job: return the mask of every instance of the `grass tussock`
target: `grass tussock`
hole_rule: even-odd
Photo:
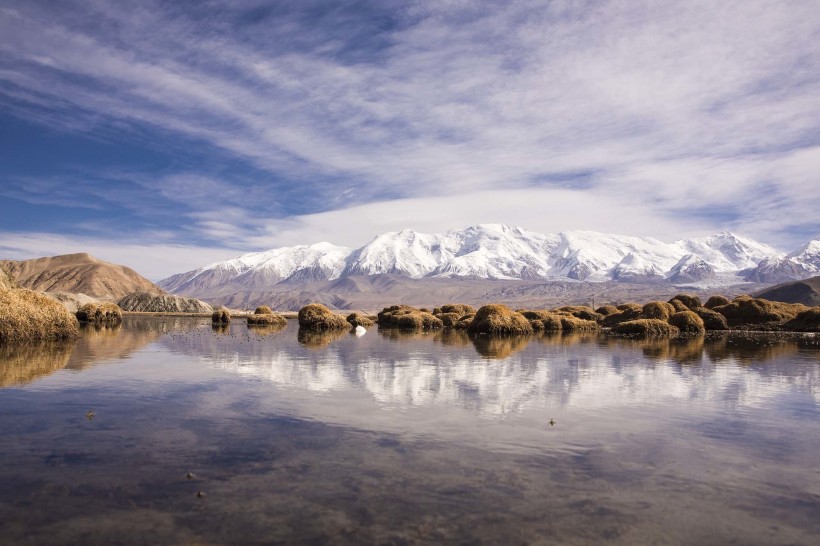
[[[715,295],[710,297],[709,297],[703,307],[707,309],[713,309],[716,307],[725,305],[730,303],[730,301],[727,297],[720,295]]]
[[[617,312],[603,317],[600,324],[605,327],[614,327],[621,323],[636,320],[642,318],[643,307],[640,305],[632,303],[619,305],[617,308]]]
[[[761,329],[778,329],[786,323],[796,318],[798,314],[809,308],[801,304],[791,304],[752,298],[748,296],[739,296],[728,304],[713,309],[725,317],[729,326],[733,328],[746,328],[753,327]]]
[[[670,316],[676,312],[674,306],[666,302],[654,301],[643,305],[641,314],[642,318],[653,319],[668,320]]]
[[[534,332],[558,332],[563,329],[562,322],[562,316],[547,310],[518,310],[529,322]]]
[[[300,329],[319,331],[346,330],[350,329],[350,325],[345,318],[330,311],[326,306],[316,303],[311,303],[301,308],[298,313],[298,318]]]
[[[449,313],[443,313],[435,314],[434,316],[441,320],[445,328],[453,328],[459,321],[464,315],[458,313],[453,312]]]
[[[378,315],[378,322],[379,328],[410,330],[429,330],[440,329],[444,327],[444,323],[434,315],[406,305],[395,305],[383,309]]]
[[[466,331],[469,327],[473,320],[475,316],[474,312],[473,314],[468,314],[460,318],[458,322],[453,326],[453,329]]]
[[[528,320],[521,314],[516,312],[501,304],[490,304],[482,307],[477,311],[473,320],[468,328],[468,332],[472,334],[511,335],[529,334],[533,333],[533,329]]]
[[[446,304],[439,307],[435,307],[432,314],[437,315],[447,313],[454,313],[458,314],[462,316],[469,314],[474,314],[475,310],[472,306],[468,305],[460,304]]]
[[[255,315],[269,315],[273,314],[273,311],[270,306],[264,305],[257,307],[254,312]]]
[[[682,311],[676,313],[669,317],[668,322],[673,326],[677,327],[682,333],[693,334],[703,334],[706,330],[703,320],[694,311]]]
[[[678,294],[671,299],[679,301],[690,310],[694,310],[703,306],[700,298],[694,295],[686,294]]]
[[[122,311],[120,307],[113,303],[104,302],[102,303],[88,303],[80,307],[76,313],[76,317],[80,323],[85,323],[108,324],[110,325],[122,323]]]
[[[596,321],[583,319],[572,315],[560,315],[561,328],[563,332],[597,331],[600,327]]]
[[[729,330],[729,327],[725,317],[719,313],[705,307],[704,307],[693,310],[702,320],[707,331]]]
[[[212,317],[212,324],[215,325],[224,326],[230,324],[231,320],[231,315],[229,310],[225,306],[221,306],[214,310]]]
[[[602,319],[603,315],[598,313],[588,306],[565,306],[556,310],[562,313],[567,313],[579,319],[587,321],[597,321]]]
[[[675,298],[671,299],[668,303],[669,303],[674,307],[675,311],[675,312],[679,312],[688,311],[689,309],[684,303],[679,300]]]
[[[79,336],[79,327],[77,319],[61,304],[55,300],[38,292],[24,289],[13,289],[0,292],[0,342],[7,342],[37,340],[71,339]]]
[[[605,305],[596,309],[595,312],[604,317],[619,312],[618,307],[611,305]]]
[[[811,332],[820,332],[820,307],[812,307],[797,314],[795,318],[789,321],[784,325],[784,329],[792,331]]]
[[[620,335],[637,336],[673,336],[679,333],[678,328],[663,320],[657,319],[637,319],[620,323],[613,328],[613,332]]]
[[[269,313],[255,313],[247,316],[247,325],[252,327],[256,326],[275,327],[284,327],[287,323],[287,319],[280,314],[271,312]]]
[[[346,321],[353,327],[361,326],[365,328],[371,327],[375,324],[374,317],[373,317],[360,313],[355,312],[350,314],[346,317]]]

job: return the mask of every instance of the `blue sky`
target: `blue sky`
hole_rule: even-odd
[[[409,228],[430,232],[499,221],[545,232],[579,229],[652,236],[666,241],[728,229],[789,250],[820,234],[820,4],[814,0],[635,1],[252,2],[5,1],[0,8],[0,256],[18,258],[82,251],[131,266],[154,280],[243,252],[322,241],[358,247],[379,232]]]

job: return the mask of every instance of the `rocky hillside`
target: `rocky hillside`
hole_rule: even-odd
[[[764,290],[756,294],[756,297],[768,300],[789,303],[800,303],[809,306],[820,306],[820,275],[812,278],[803,280],[790,282],[778,285]]]
[[[135,292],[124,297],[117,302],[119,306],[123,311],[144,312],[187,313],[212,313],[213,309],[211,305],[196,299],[169,295],[157,295],[145,292]]]
[[[0,267],[6,270],[20,287],[45,292],[57,292],[80,293],[97,298],[117,300],[128,294],[139,291],[161,296],[165,292],[150,281],[128,267],[102,261],[86,253],[71,254],[20,261],[6,260],[0,261]]]

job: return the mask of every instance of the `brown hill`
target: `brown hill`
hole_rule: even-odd
[[[130,293],[138,291],[161,295],[164,291],[128,267],[109,263],[97,259],[86,253],[79,253],[20,261],[6,260],[0,261],[0,268],[5,269],[16,283],[21,287],[43,292],[58,292],[81,293],[98,298],[117,300]]]
[[[772,301],[791,303],[801,303],[808,306],[820,306],[820,275],[813,278],[785,283],[771,287],[755,294],[755,297]]]

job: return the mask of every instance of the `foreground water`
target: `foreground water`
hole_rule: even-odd
[[[588,544],[818,544],[820,534],[820,339],[812,337],[730,336],[682,341],[633,341],[609,339],[595,335],[473,341],[459,334],[399,335],[370,331],[366,335],[298,336],[294,324],[281,331],[249,331],[241,321],[218,333],[206,322],[190,319],[128,317],[120,330],[87,330],[76,344],[0,349],[0,538],[1,544],[417,544]]]

